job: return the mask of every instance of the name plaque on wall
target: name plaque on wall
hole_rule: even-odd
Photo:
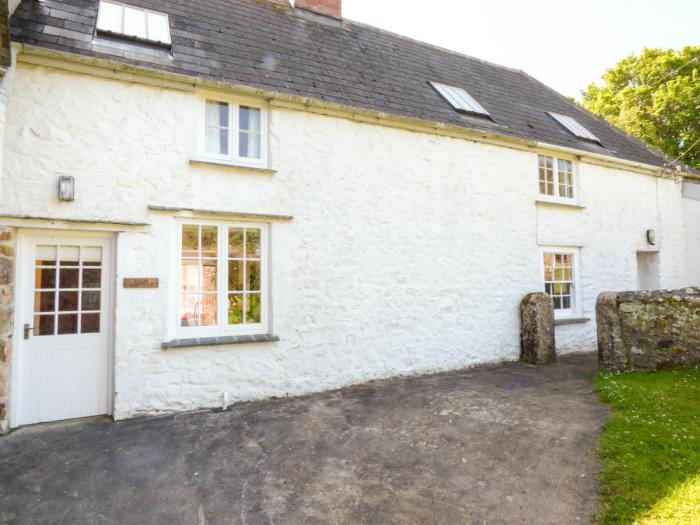
[[[123,278],[123,288],[127,289],[151,289],[158,288],[159,284],[159,278]]]

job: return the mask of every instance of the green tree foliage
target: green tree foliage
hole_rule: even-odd
[[[700,169],[700,46],[688,46],[679,51],[672,50],[646,49],[638,56],[632,55],[618,62],[615,67],[607,71],[603,77],[605,84],[601,86],[591,83],[582,95],[585,107],[626,131],[659,148],[672,158],[677,158],[690,165]]]

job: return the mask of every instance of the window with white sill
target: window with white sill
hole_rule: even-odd
[[[266,263],[267,225],[242,223],[184,222],[179,225],[179,262],[177,332],[181,337],[200,337],[224,335],[261,334],[267,333],[267,272]]]
[[[558,201],[575,204],[577,197],[576,179],[574,169],[574,164],[571,160],[542,155],[538,155],[539,189],[540,197],[546,200]]]
[[[238,165],[257,167],[266,167],[266,114],[264,108],[251,104],[239,103],[229,100],[206,99],[204,106],[204,117],[202,126],[203,136],[200,155],[203,160]]]
[[[542,250],[542,262],[544,286],[544,291],[553,298],[555,317],[560,318],[575,317],[582,314],[579,280],[578,275],[579,253],[578,249],[570,248],[559,248],[551,247]]]

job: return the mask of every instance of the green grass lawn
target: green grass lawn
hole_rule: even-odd
[[[599,449],[603,464],[600,478],[602,495],[602,509],[597,521],[602,524],[700,524],[700,368],[695,369],[653,373],[636,372],[620,374],[601,373],[596,380],[595,387],[602,400],[612,408],[612,417],[604,427]]]

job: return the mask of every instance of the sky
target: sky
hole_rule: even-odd
[[[565,95],[578,97],[590,82],[602,83],[601,75],[619,60],[633,53],[637,54],[645,47],[680,48],[686,45],[700,45],[700,0],[589,0],[582,2],[567,0],[482,0],[478,2],[466,0],[343,0],[343,17],[358,21],[485,60],[523,70]]]

